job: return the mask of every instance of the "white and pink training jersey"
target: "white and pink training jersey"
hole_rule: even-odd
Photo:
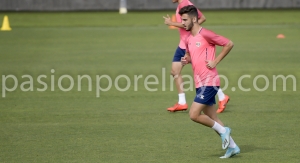
[[[189,31],[187,31],[183,28],[179,28],[180,40],[179,47],[182,49],[186,49],[185,42],[186,39],[189,34]],[[178,6],[176,10],[176,21],[180,23],[181,23],[181,17],[179,13],[180,9],[184,7],[190,5],[194,5],[188,0],[183,0],[182,2],[178,4]],[[202,14],[199,9],[198,11],[198,19],[201,18]]]
[[[192,68],[193,69],[195,86],[197,88],[204,86],[220,86],[220,81],[217,70],[216,68],[210,69],[209,70],[206,66],[206,60],[213,60],[215,59],[216,45],[221,46],[225,46],[230,40],[222,36],[218,35],[213,32],[202,27],[201,28],[198,34],[194,36],[190,34],[187,38],[186,41],[186,52],[190,54],[191,58]]]

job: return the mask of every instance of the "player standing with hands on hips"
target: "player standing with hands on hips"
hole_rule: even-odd
[[[227,150],[224,156],[219,158],[228,158],[240,153],[240,149],[239,148],[230,135],[231,131],[230,127],[225,127],[221,120],[217,117],[217,113],[215,111],[215,96],[217,93],[220,85],[220,81],[216,67],[219,62],[227,55],[234,46],[233,42],[226,38],[202,27],[198,23],[198,14],[197,9],[191,4],[180,9],[179,13],[181,16],[182,24],[185,30],[191,34],[185,39],[186,51],[185,56],[181,58],[181,63],[185,65],[191,62],[193,71],[196,90],[196,96],[190,108],[189,115],[191,120],[213,129],[221,136],[222,142],[222,148]],[[219,55],[215,58],[216,45],[223,47]]]
[[[166,25],[178,27],[179,29],[180,38],[180,42],[178,47],[176,50],[173,58],[172,67],[171,73],[174,78],[175,84],[178,91],[178,97],[179,97],[178,101],[174,106],[167,108],[168,111],[173,112],[187,110],[188,108],[188,104],[187,106],[185,94],[182,87],[183,81],[181,74],[181,69],[182,71],[183,66],[180,62],[181,58],[185,55],[185,48],[186,50],[185,43],[184,43],[186,38],[189,34],[189,32],[185,30],[183,24],[179,23],[181,22],[181,17],[179,13],[179,10],[185,6],[190,5],[194,5],[188,0],[172,0],[173,3],[178,3],[178,6],[176,10],[176,22],[172,22],[169,16],[163,17]],[[218,95],[219,103],[219,107],[216,113],[220,113],[224,111],[229,100],[229,96],[224,94],[222,90],[220,89],[219,88],[217,95]],[[202,23],[206,21],[206,19],[204,15],[197,9],[198,14],[197,23],[201,25]]]

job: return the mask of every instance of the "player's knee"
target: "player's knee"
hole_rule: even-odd
[[[198,115],[193,113],[189,113],[190,119],[193,121],[197,121]]]
[[[174,77],[178,77],[180,74],[180,72],[172,70],[171,71],[171,75]]]

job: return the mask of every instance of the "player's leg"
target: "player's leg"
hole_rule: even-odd
[[[220,157],[221,158],[229,158],[240,153],[240,149],[236,144],[231,136],[230,135],[228,148],[224,156]],[[204,109],[203,110],[204,114],[205,114],[211,118],[212,119],[219,123],[220,125],[224,126],[224,125],[220,119],[218,117],[215,111],[215,109],[214,105],[207,107]]]
[[[217,122],[221,125],[224,126],[223,122],[219,119],[215,111],[215,105],[211,105],[211,106],[206,107],[203,111],[205,115],[209,116],[210,118]]]
[[[229,143],[230,133],[230,129],[223,126],[223,124],[220,124],[216,121],[212,119],[207,115],[205,114],[201,114],[202,111],[207,109],[210,106],[207,106],[207,105],[195,102],[193,102],[190,108],[189,115],[190,115],[190,119],[196,122],[211,128],[215,130],[221,137],[222,141],[222,148],[225,149],[228,147]],[[214,109],[213,111],[215,112]]]
[[[213,126],[215,122],[215,121],[210,118],[210,117],[205,114],[200,113],[206,108],[210,106],[203,104],[202,104],[194,101],[191,106],[190,108],[189,115],[191,120],[195,122],[199,123],[208,127],[213,127]]]
[[[173,61],[172,64],[171,74],[173,77],[176,87],[176,88],[178,92],[178,94],[184,93],[184,92],[181,85],[182,85],[183,81],[181,74],[181,73],[183,66],[181,63],[182,62],[177,62]]]
[[[230,99],[231,98],[227,95],[223,93],[222,89],[219,89],[217,94],[218,96],[219,102],[219,106],[216,112],[219,113],[223,112],[225,110],[226,106]]]
[[[185,94],[182,88],[183,80],[181,74],[181,73],[183,66],[181,63],[181,56],[182,58],[185,54],[185,50],[178,47],[175,52],[172,64],[171,74],[173,77],[174,81],[178,94],[178,102],[173,106],[168,108],[167,110],[172,112],[186,110],[188,109],[188,104],[187,106],[186,101]]]
[[[198,89],[196,89],[197,94],[190,108],[190,116],[191,120],[211,128],[215,130],[221,137],[222,141],[222,148],[225,149],[227,148],[229,144],[230,132],[230,128],[226,127],[224,127],[222,122],[219,120],[213,107],[213,104],[215,104],[215,96],[218,90],[214,87],[202,87]],[[203,111],[205,114],[200,113]]]

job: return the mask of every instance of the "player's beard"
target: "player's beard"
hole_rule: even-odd
[[[188,27],[187,25],[185,29],[187,30],[185,31],[191,31],[192,28],[194,24],[193,23],[192,21],[189,25],[188,23]]]
[[[179,1],[177,0],[172,0],[173,3],[177,3]]]

